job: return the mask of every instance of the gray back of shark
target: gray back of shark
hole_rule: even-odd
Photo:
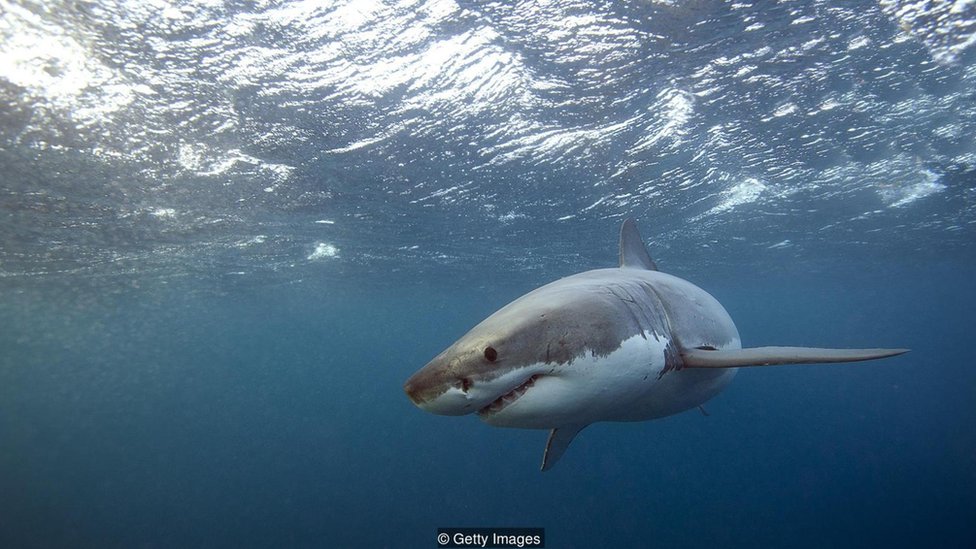
[[[627,219],[620,230],[620,267],[587,271],[555,281],[522,296],[484,320],[408,380],[404,388],[412,400],[423,409],[448,416],[476,412],[488,424],[505,427],[551,429],[541,469],[551,469],[581,428],[598,421],[641,421],[667,416],[700,406],[725,388],[734,376],[737,367],[780,364],[842,362],[874,359],[903,353],[903,349],[825,349],[790,347],[741,348],[739,334],[728,312],[714,297],[688,281],[658,271],[641,239],[634,220]]]

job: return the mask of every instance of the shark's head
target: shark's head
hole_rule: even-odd
[[[573,393],[586,387],[572,380],[575,369],[570,366],[579,358],[610,354],[620,347],[622,341],[637,331],[631,316],[620,315],[620,299],[603,291],[596,291],[585,276],[576,285],[567,278],[557,284],[542,287],[507,305],[479,324],[408,379],[404,387],[407,394],[418,407],[433,413],[445,415],[462,415],[477,412],[486,422],[505,426],[517,408],[520,425],[536,417],[552,421],[585,403],[585,396]],[[519,405],[507,410],[518,399]]]
[[[475,329],[441,353],[407,380],[404,389],[412,401],[423,410],[441,415],[462,415],[485,410],[501,397],[533,381],[533,377],[540,373],[539,361],[532,360],[527,364],[512,356],[512,334]]]
[[[547,338],[547,312],[541,311],[518,315],[506,314],[511,307],[506,307],[479,324],[408,379],[404,387],[407,394],[417,406],[429,412],[445,415],[462,415],[485,410],[506,395],[533,383],[533,377],[552,369],[547,363],[552,361],[552,351],[548,362],[543,344],[541,349],[539,343]]]

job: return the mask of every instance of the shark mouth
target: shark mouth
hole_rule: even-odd
[[[542,376],[537,374],[530,377],[524,382],[508,392],[498,397],[488,405],[481,409],[477,412],[479,416],[483,416],[495,414],[499,412],[516,401],[531,388],[535,384],[536,380]]]

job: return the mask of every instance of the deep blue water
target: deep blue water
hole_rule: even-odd
[[[139,1],[0,1],[0,547],[433,547],[438,526],[544,526],[548,547],[976,547],[976,373],[971,348],[976,320],[976,12],[972,3],[574,1],[473,2],[448,0],[151,3]],[[585,429],[553,471],[539,473],[546,432],[490,428],[473,417],[440,417],[418,410],[401,391],[407,377],[482,319],[517,296],[561,276],[616,264],[616,234],[623,218],[635,217],[661,269],[699,284],[728,308],[747,346],[909,347],[911,354],[872,363],[745,369],[706,409],[641,424],[598,424]]]
[[[543,525],[550,547],[638,546],[968,546],[974,538],[976,476],[973,393],[976,381],[968,347],[976,298],[968,265],[950,261],[919,265],[828,268],[837,274],[788,271],[770,274],[755,268],[726,269],[693,277],[724,301],[748,344],[903,345],[914,349],[906,356],[875,363],[745,370],[707,409],[644,424],[598,424],[584,431],[554,471],[537,471],[546,433],[488,428],[475,419],[432,416],[414,408],[399,388],[408,375],[492,309],[531,287],[533,279],[482,290],[454,282],[393,277],[389,286],[362,288],[326,279],[254,292],[187,298],[180,287],[133,292],[79,309],[40,309],[41,295],[17,294],[4,310],[0,430],[2,434],[0,532],[7,546],[432,546],[436,526]],[[18,304],[32,316],[17,318]]]

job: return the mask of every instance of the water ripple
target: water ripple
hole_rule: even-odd
[[[215,276],[220,273],[300,278],[309,267],[342,276],[388,264],[407,269],[493,267],[530,270],[549,262],[597,264],[607,257],[605,244],[591,241],[625,215],[641,216],[659,249],[680,251],[684,262],[734,261],[747,249],[759,259],[857,249],[893,255],[923,249],[938,254],[971,251],[976,217],[973,175],[976,171],[976,18],[972,3],[753,3],[540,0],[484,3],[448,0],[273,1],[246,5],[119,0],[96,3],[5,2],[0,17],[0,139],[0,161],[7,175],[1,190],[0,272],[6,280],[56,276]]]

